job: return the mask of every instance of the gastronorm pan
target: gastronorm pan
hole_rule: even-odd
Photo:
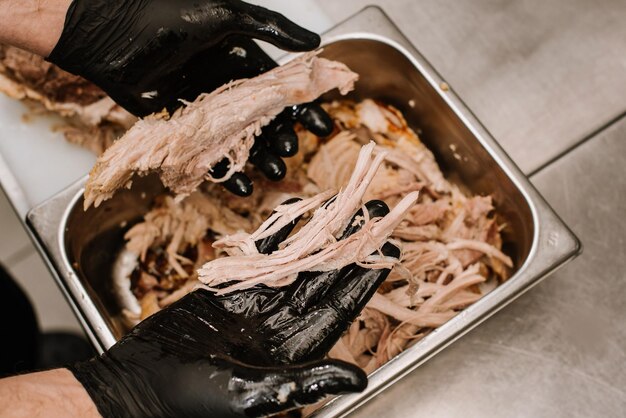
[[[515,270],[509,280],[370,375],[369,387],[362,393],[337,397],[315,413],[315,417],[334,417],[346,414],[402,377],[507,304],[580,252],[580,243],[491,136],[443,80],[379,8],[369,7],[323,34],[324,56],[344,62],[361,75],[356,90],[349,96],[355,99],[366,98],[380,99],[397,107],[435,155],[446,176],[476,194],[492,194],[499,214],[506,220],[507,228],[503,231],[504,251],[514,259]],[[135,181],[132,191],[124,190],[98,208],[82,212],[83,179],[34,209],[28,215],[28,222],[51,269],[94,344],[102,351],[114,344],[125,332],[111,278],[113,260],[123,245],[123,232],[150,208],[152,198],[164,190],[153,176]]]

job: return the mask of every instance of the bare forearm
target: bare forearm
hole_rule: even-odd
[[[66,16],[71,0],[0,0],[0,43],[10,44],[33,52],[46,57],[52,50],[56,44],[61,34]]]
[[[44,372],[28,374],[0,380],[0,417],[12,418],[65,417],[76,417],[95,418],[100,416],[90,397],[82,386],[67,369],[58,369]]]

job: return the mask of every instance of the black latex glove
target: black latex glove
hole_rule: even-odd
[[[371,270],[353,265],[334,272],[301,274],[292,285],[278,289],[260,286],[219,297],[205,290],[196,290],[169,307],[143,321],[102,356],[70,368],[86,389],[104,417],[235,417],[268,415],[317,401],[326,395],[363,390],[368,382],[365,374],[355,366],[338,361],[321,360],[359,313],[388,274],[389,270]],[[261,252],[273,252],[294,227],[295,223],[256,244]],[[371,216],[383,216],[389,211],[384,203],[374,200],[366,205]],[[387,243],[382,251],[390,256],[399,257],[399,249]],[[356,231],[359,226],[350,225],[344,237]]]
[[[125,109],[140,117],[166,108],[171,111],[182,105],[179,99],[194,100],[201,92],[209,92],[231,80],[255,76],[277,65],[251,39],[255,38],[270,42],[283,49],[293,51],[304,51],[316,48],[320,41],[319,36],[296,25],[280,14],[236,0],[74,0],[70,6],[61,38],[47,59],[69,72],[80,75],[96,84]],[[298,120],[314,133],[321,136],[329,135],[334,127],[330,118],[317,104],[305,104],[286,111],[264,130],[251,155],[251,160],[270,180],[280,180],[285,176],[286,168],[281,158],[294,155],[298,150],[297,139],[293,130],[293,121]],[[223,184],[227,189],[243,197],[252,193],[252,183],[244,174],[238,173]],[[225,161],[213,171],[216,178],[227,169]]]

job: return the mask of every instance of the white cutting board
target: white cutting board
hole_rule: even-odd
[[[88,173],[95,160],[93,154],[76,146],[67,143],[61,134],[51,131],[56,120],[46,117],[36,117],[28,122],[24,122],[23,117],[28,112],[25,106],[0,94],[0,182],[22,216],[26,210],[44,201]],[[257,0],[252,2],[282,13],[295,22],[316,32],[322,32],[331,27],[334,22],[320,8],[314,0]],[[270,49],[271,54],[275,56],[279,53]],[[2,167],[4,161],[6,167]]]

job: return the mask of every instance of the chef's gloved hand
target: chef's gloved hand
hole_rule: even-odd
[[[341,269],[328,272],[302,272],[291,285],[279,288],[258,286],[213,298],[225,311],[241,317],[264,336],[259,342],[259,350],[241,354],[245,360],[252,362],[261,357],[261,353],[268,353],[267,362],[272,365],[317,360],[323,358],[337,342],[342,334],[357,317],[370,299],[389,274],[389,269],[370,269],[352,264]],[[291,232],[300,219],[297,219],[292,223],[268,238],[256,243],[259,252],[270,253],[278,249],[279,245]],[[389,213],[389,209],[383,201],[373,200],[365,204],[370,219],[384,216]],[[344,239],[359,230],[362,225],[363,214],[360,209],[354,216],[339,239]],[[382,247],[382,253],[389,257],[400,258],[400,250],[388,242]]]
[[[319,36],[293,23],[280,14],[237,0],[74,0],[70,5],[61,38],[47,59],[67,71],[84,77],[100,87],[121,106],[137,116],[144,116],[166,108],[171,112],[182,105],[180,99],[193,100],[201,93],[210,91],[234,79],[255,76],[277,65],[253,42],[252,38],[263,40],[289,51],[306,51],[316,48],[320,42]],[[281,180],[287,170],[281,158],[294,155],[298,150],[297,138],[293,130],[293,123],[296,119],[318,136],[327,136],[332,132],[333,122],[318,104],[307,104],[287,110],[263,131],[251,156],[251,160],[270,180]],[[243,197],[252,193],[252,183],[244,174],[238,173],[223,184],[229,190]],[[214,169],[214,177],[227,170],[225,162]]]
[[[388,274],[389,270],[372,270],[353,265],[334,272],[301,274],[292,285],[277,289],[261,286],[220,296],[202,289],[192,292],[174,304],[143,321],[102,356],[69,368],[85,388],[104,417],[242,417],[263,416],[287,410],[318,401],[326,395],[363,390],[367,384],[366,375],[357,367],[340,361],[321,360],[356,317]],[[263,253],[274,252],[295,226],[295,222],[256,244]],[[371,201],[366,206],[371,217],[384,216],[389,210],[383,202]],[[399,249],[387,243],[382,252],[391,257],[399,257]],[[359,229],[357,214],[344,234],[344,238]]]

